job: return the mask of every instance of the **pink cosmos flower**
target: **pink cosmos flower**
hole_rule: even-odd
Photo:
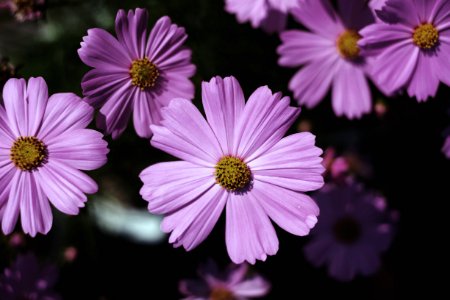
[[[262,27],[266,32],[271,33],[283,30],[286,26],[287,14],[290,10],[298,5],[298,2],[304,0],[226,0],[226,5],[225,7],[226,11],[232,14],[236,14],[236,17],[240,23],[244,23],[250,21],[253,28]]]
[[[315,137],[309,133],[300,133],[282,138],[300,112],[299,108],[289,107],[289,97],[282,97],[280,93],[273,94],[267,87],[260,87],[252,94],[246,104],[240,84],[232,77],[224,78],[217,77],[202,85],[202,97],[206,120],[191,102],[183,99],[175,99],[162,111],[163,119],[160,126],[152,126],[154,135],[150,144],[183,160],[182,161],[159,163],[149,167],[139,175],[144,184],[141,194],[147,202],[150,213],[166,215],[161,225],[163,232],[172,232],[169,241],[177,247],[182,246],[187,250],[193,249],[208,236],[226,206],[226,241],[228,252],[233,262],[238,263],[247,261],[253,264],[256,259],[265,260],[268,255],[274,255],[278,249],[278,239],[269,217],[283,229],[300,236],[307,235],[316,222],[319,211],[313,200],[302,192],[315,190],[323,186],[321,150],[314,146]]]
[[[53,289],[58,277],[58,272],[55,266],[48,264],[40,264],[37,259],[33,254],[28,254],[24,255],[19,255],[14,263],[10,267],[5,269],[3,273],[0,277],[0,300],[34,299],[39,300],[43,299],[48,300],[56,300],[61,299],[60,297]]]
[[[76,95],[69,93],[54,94],[48,99],[48,88],[43,78],[29,78],[28,87],[24,79],[9,79],[3,90],[3,103],[0,107],[0,214],[3,232],[7,234],[12,233],[20,213],[22,227],[25,233],[35,236],[38,232],[46,235],[52,225],[52,213],[49,202],[65,214],[76,215],[87,200],[86,194],[94,194],[98,188],[96,182],[79,170],[94,170],[105,164],[108,151],[107,144],[102,138],[102,133],[86,128],[93,118],[93,109]]]
[[[204,269],[200,269],[199,274],[202,280],[182,280],[179,285],[180,292],[185,296],[184,300],[231,300],[235,299],[244,300],[266,296],[270,289],[270,283],[265,280],[260,276],[254,273],[250,276],[248,274],[248,265],[244,263],[240,265],[232,265],[224,272],[220,272],[214,263],[210,263]]]
[[[388,93],[393,93],[400,89],[406,89],[410,97],[415,96],[418,101],[424,101],[436,94],[440,81],[450,86],[450,62],[448,55],[450,48],[450,1],[444,0],[388,0],[383,7],[377,14],[381,22],[368,26],[361,31],[362,38],[359,44],[367,55],[376,55],[373,65],[373,75],[376,82]]]
[[[380,263],[380,253],[387,250],[394,236],[393,220],[388,210],[384,199],[371,193],[365,192],[358,184],[352,183],[347,185],[339,185],[327,184],[321,191],[316,193],[313,197],[317,202],[321,211],[320,222],[311,232],[311,241],[304,249],[306,257],[315,266],[327,265],[329,276],[344,281],[352,280],[356,274],[369,275],[374,273],[378,270]]]
[[[132,112],[134,127],[139,136],[148,138],[152,135],[150,124],[158,124],[161,118],[160,108],[167,105],[172,98],[180,97],[192,99],[194,92],[194,86],[189,79],[195,72],[195,67],[191,62],[191,51],[183,45],[187,37],[184,29],[172,23],[168,17],[160,17],[147,37],[148,12],[144,9],[137,9],[134,11],[130,10],[127,15],[122,9],[118,11],[116,19],[116,27],[117,39],[103,29],[96,28],[88,30],[88,35],[84,37],[78,52],[81,59],[84,63],[94,68],[85,75],[82,81],[83,93],[90,104],[101,110],[97,121],[97,126],[105,130],[106,134],[111,134],[114,139],[118,138],[127,126]]]
[[[293,91],[294,97],[300,105],[305,105],[309,108],[316,106],[325,96],[332,85],[332,103],[334,111],[338,116],[345,116],[349,118],[358,118],[371,111],[371,94],[366,77],[368,73],[369,63],[366,58],[360,55],[360,50],[357,43],[360,38],[358,31],[363,27],[374,22],[374,18],[365,1],[357,0],[338,0],[339,15],[335,12],[329,0],[305,0],[292,10],[293,16],[311,31],[290,30],[280,33],[282,43],[278,49],[280,56],[279,65],[289,67],[305,66],[294,75],[289,84],[289,89]]]
[[[0,0],[0,8],[8,8],[18,21],[22,22],[27,21],[31,21],[35,20],[40,19],[44,16],[44,12],[46,3],[46,0]]]
[[[382,8],[385,4],[387,0],[370,0],[369,3],[369,7],[375,12],[377,10],[381,10]]]

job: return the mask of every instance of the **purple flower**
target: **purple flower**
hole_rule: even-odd
[[[96,28],[88,30],[88,35],[84,37],[78,52],[81,59],[84,63],[94,68],[85,75],[82,81],[83,93],[89,103],[100,109],[100,113],[97,119],[97,126],[103,129],[116,140],[126,128],[132,112],[135,130],[139,136],[148,138],[152,135],[150,124],[158,124],[161,119],[161,108],[167,105],[172,98],[180,97],[192,100],[194,93],[194,86],[189,79],[195,72],[195,67],[191,62],[191,51],[183,45],[187,37],[184,29],[172,23],[168,17],[160,17],[147,37],[148,12],[144,9],[137,9],[134,11],[130,10],[127,15],[122,9],[118,11],[116,19],[116,27],[117,39],[103,29]]]
[[[161,225],[163,232],[172,232],[169,241],[177,247],[182,246],[187,250],[191,250],[203,241],[209,234],[226,206],[226,241],[228,252],[233,262],[238,263],[246,261],[254,264],[256,259],[265,260],[268,255],[274,255],[278,249],[278,239],[269,217],[283,229],[300,236],[307,235],[316,222],[319,211],[313,200],[302,192],[315,190],[323,186],[321,150],[314,146],[315,138],[311,133],[300,133],[282,138],[300,112],[299,108],[289,107],[289,97],[282,97],[280,93],[273,94],[268,87],[260,87],[254,92],[246,104],[240,85],[234,77],[221,78],[217,77],[202,85],[202,97],[206,115],[206,120],[192,103],[183,99],[174,99],[163,111],[161,126],[152,126],[154,135],[150,144],[183,160],[182,161],[159,163],[144,170],[140,175],[144,185],[140,193],[148,203],[150,213],[166,215]]]
[[[387,0],[370,0],[369,3],[369,7],[375,12],[377,10],[381,10],[382,8],[385,4]]]
[[[238,0],[226,0],[226,11],[232,14],[236,14],[236,17],[239,23],[244,23],[250,21],[253,28],[262,27],[266,32],[271,33],[283,30],[286,26],[287,14],[292,8],[298,6],[298,2],[304,0],[244,0],[246,1]]]
[[[377,11],[380,22],[368,26],[361,31],[362,38],[359,43],[365,53],[376,56],[373,66],[373,73],[374,79],[386,92],[391,94],[401,89],[406,89],[410,97],[415,96],[418,101],[425,101],[429,97],[435,97],[440,81],[450,86],[450,62],[449,58],[450,48],[450,1],[444,0],[387,0],[381,11]]]
[[[33,236],[39,233],[46,234],[52,226],[52,213],[49,201],[60,211],[70,215],[76,215],[87,200],[86,194],[94,194],[98,188],[96,182],[79,170],[91,170],[99,168],[106,162],[107,144],[102,138],[102,133],[86,128],[93,118],[93,109],[76,95],[69,93],[54,94],[48,99],[48,88],[43,78],[29,78],[28,87],[24,79],[9,79],[3,90],[3,103],[0,107],[0,214],[4,234],[8,234],[13,231],[20,212],[22,228],[24,232]]]
[[[316,106],[325,96],[332,85],[332,103],[334,111],[338,116],[344,115],[349,118],[358,118],[371,111],[371,95],[366,76],[368,72],[368,61],[361,55],[357,43],[360,38],[358,31],[364,26],[374,22],[374,18],[365,1],[357,0],[339,0],[339,16],[334,10],[329,0],[306,0],[292,11],[295,18],[311,31],[290,30],[280,33],[282,43],[278,49],[280,56],[279,62],[280,66],[295,67],[305,65],[294,75],[289,84],[289,89],[293,91],[294,97],[300,105],[305,105],[309,108]]]
[[[33,254],[27,254],[25,255],[19,255],[10,268],[6,268],[0,278],[0,299],[5,300],[28,299],[34,299],[39,300],[43,299],[48,300],[56,300],[61,298],[53,289],[58,277],[58,272],[55,266],[47,264],[40,264]]]
[[[270,289],[270,283],[265,280],[259,275],[254,273],[248,277],[248,265],[244,263],[240,265],[232,265],[224,272],[220,272],[215,264],[211,262],[204,268],[199,270],[200,280],[182,280],[179,285],[180,292],[185,296],[184,300],[235,300],[233,299],[246,300],[252,298],[256,298],[266,296]]]
[[[31,21],[35,20],[40,19],[44,16],[46,1],[44,0],[0,0],[0,8],[8,8],[18,21],[22,22],[27,21]]]
[[[315,266],[327,265],[329,276],[344,281],[352,280],[356,274],[369,275],[377,271],[380,264],[380,253],[387,250],[393,238],[394,232],[392,217],[386,207],[386,203],[384,199],[371,193],[366,192],[359,186],[353,183],[346,185],[339,185],[327,184],[321,191],[316,193],[313,197],[317,202],[321,211],[320,222],[311,232],[311,241],[304,249],[306,257]]]

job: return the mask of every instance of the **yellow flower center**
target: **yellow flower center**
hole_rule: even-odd
[[[414,30],[413,37],[413,41],[415,45],[422,49],[430,49],[436,46],[439,40],[439,33],[437,29],[434,25],[429,23],[426,23],[419,26]]]
[[[234,300],[236,299],[232,292],[227,289],[219,287],[212,289],[209,299],[210,300]]]
[[[250,183],[251,179],[251,174],[250,170],[246,164],[239,158],[231,156],[224,156],[220,160],[215,167],[215,174],[216,182],[224,188],[230,191],[234,191],[244,189]]]
[[[48,152],[47,147],[43,142],[35,137],[19,137],[13,144],[10,151],[10,158],[16,167],[24,171],[31,171],[36,169],[41,166],[46,160],[48,156]]]
[[[338,36],[336,43],[338,51],[343,58],[351,60],[356,58],[359,57],[360,50],[357,44],[357,43],[361,37],[356,31],[351,30],[347,30]]]
[[[158,69],[155,64],[153,64],[147,57],[142,59],[138,59],[133,61],[129,72],[131,77],[132,83],[133,85],[138,87],[142,90],[149,88],[154,87],[158,78],[160,74]]]

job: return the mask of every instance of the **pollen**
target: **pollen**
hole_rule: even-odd
[[[219,287],[215,287],[211,292],[209,300],[234,300],[238,299],[233,295],[233,293],[227,289]]]
[[[221,186],[229,191],[236,191],[241,190],[247,187],[251,180],[251,172],[248,166],[239,158],[232,156],[224,156],[220,160],[215,167],[215,174],[216,182]]]
[[[35,137],[19,137],[13,144],[10,151],[10,158],[16,167],[24,171],[31,171],[36,169],[44,164],[48,156],[48,152],[47,147],[43,142]]]
[[[350,60],[358,58],[360,53],[360,50],[357,44],[357,43],[361,37],[356,31],[351,30],[347,30],[341,34],[337,39],[336,44],[339,54],[344,58]]]
[[[154,87],[160,75],[159,71],[155,64],[153,64],[147,57],[142,59],[138,59],[133,61],[129,72],[131,77],[132,84],[138,87],[142,90],[149,88]]]
[[[430,49],[436,46],[439,40],[439,33],[437,29],[434,25],[429,23],[426,23],[419,26],[414,30],[413,37],[413,41],[415,45],[422,49]]]

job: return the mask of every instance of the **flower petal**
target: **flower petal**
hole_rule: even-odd
[[[227,154],[231,154],[233,150],[233,144],[234,130],[244,110],[245,101],[242,89],[237,80],[233,77],[227,77],[223,79],[219,77],[215,77],[209,82],[203,82],[202,87],[202,98],[207,120],[219,142],[223,153]]]
[[[402,24],[386,24],[377,22],[377,23],[367,26],[358,33],[363,37],[358,41],[358,45],[361,49],[361,54],[364,56],[370,56],[377,55],[385,51],[385,49],[392,45],[406,41],[411,42],[411,37],[413,33],[412,29]]]
[[[183,161],[177,161],[175,162],[166,162],[153,165],[141,172],[140,177],[144,184],[140,191],[140,193],[145,200],[149,202],[148,208],[151,213],[160,214],[170,214],[194,201],[212,187],[215,183],[213,175],[214,170],[209,168],[202,167],[192,163]]]
[[[30,78],[28,82],[27,94],[28,124],[28,136],[35,136],[40,128],[44,114],[47,105],[48,97],[48,89],[47,85],[45,81],[42,77],[36,78]]]
[[[97,28],[88,29],[88,35],[83,37],[83,42],[81,42],[81,48],[78,49],[78,53],[82,61],[87,65],[91,67],[111,72],[122,72],[125,70],[129,70],[131,64],[132,58],[130,55],[117,39],[105,30]]]
[[[349,62],[343,62],[336,74],[333,81],[332,102],[333,109],[337,116],[340,116],[344,115],[350,119],[359,118],[364,114],[370,112],[372,107],[371,95],[368,83],[364,71],[362,67]]]
[[[106,155],[109,151],[107,147],[107,142],[103,139],[103,135],[99,132],[89,129],[76,129],[65,133],[60,136],[51,143],[47,145],[49,153],[49,160],[56,159],[62,163],[74,168],[84,170],[93,170],[102,166],[106,163],[107,159]]]
[[[235,295],[239,297],[262,297],[266,295],[269,291],[271,287],[270,283],[262,278],[261,276],[255,276],[255,277],[245,280],[235,285],[232,290]]]
[[[328,38],[334,39],[345,30],[340,19],[334,10],[329,0],[305,0],[303,1],[299,1],[299,6],[292,9],[292,13],[295,19],[296,19],[311,31]]]
[[[299,108],[291,107],[289,97],[282,98],[281,93],[272,94],[271,90],[266,86],[259,88],[251,95],[237,124],[235,131],[235,138],[233,144],[234,149],[233,154],[243,158],[247,161],[250,161],[263,153],[269,149],[281,139],[292,124],[300,112]]]
[[[40,186],[37,184],[33,173],[23,172],[21,183],[19,190],[20,200],[20,208],[21,220],[23,231],[33,237],[38,233],[47,234],[52,225],[53,218],[50,206],[48,201]]]
[[[255,180],[252,192],[258,200],[266,213],[272,220],[285,230],[293,234],[300,236],[304,236],[309,234],[311,228],[313,228],[317,222],[317,217],[319,214],[319,208],[315,202],[307,195],[289,190],[269,183],[260,182]]]
[[[84,204],[87,200],[85,193],[92,194],[98,191],[97,184],[88,176],[82,172],[66,165],[56,160],[50,160],[34,174],[38,185],[40,185],[50,201],[57,209],[66,214],[75,215],[79,213],[79,208],[84,206]]]
[[[15,137],[24,136],[28,136],[28,115],[26,95],[27,93],[26,81],[23,79],[17,79],[13,78],[8,80],[4,86],[3,91],[3,102],[4,104],[9,126],[11,131],[14,133]]]
[[[434,66],[437,65],[438,61],[437,57],[433,55],[420,51],[417,58],[417,65],[412,76],[411,80],[408,85],[408,95],[411,97],[415,96],[419,102],[426,101],[429,97],[433,97],[436,95],[439,85],[439,81],[438,74],[434,71],[440,67],[435,68]]]
[[[375,20],[371,10],[370,9],[367,1],[353,0],[338,0],[338,9],[339,15],[344,23],[346,28],[358,31],[360,29],[367,25],[372,24]]]
[[[230,193],[230,197],[227,203],[226,212],[226,241],[228,253],[232,261],[237,264],[247,261],[253,265],[258,259],[264,261],[268,255],[274,255],[278,250],[278,240],[274,229],[270,221],[259,202],[251,192],[240,195]]]
[[[316,106],[325,96],[329,89],[336,72],[342,62],[337,53],[331,53],[322,59],[320,60],[316,60],[305,66],[296,73],[289,83],[289,89],[294,92],[294,97],[300,105],[304,105],[309,108]]]
[[[169,239],[169,243],[174,243],[175,247],[183,246],[188,252],[200,244],[209,234],[215,225],[222,212],[229,195],[223,188],[218,185],[215,185],[207,191],[192,203],[165,217],[161,225],[161,229],[165,232],[172,232]]]
[[[287,14],[275,9],[269,9],[267,13],[267,16],[261,21],[260,26],[263,30],[269,34],[271,34],[276,32],[280,32],[286,28],[287,20]]]
[[[133,123],[137,134],[141,137],[150,138],[152,134],[150,127],[150,125],[155,124],[159,124],[162,118],[161,113],[161,108],[163,107],[157,99],[155,99],[151,93],[144,91],[136,90],[138,101],[134,101],[133,116]]]
[[[267,17],[268,9],[269,9],[266,0],[243,1],[239,0],[227,0],[225,10],[230,13],[235,14],[239,23],[244,23],[250,21],[253,28],[259,27],[262,21]]]
[[[12,164],[10,161],[9,164],[3,165],[0,168],[0,220],[1,220],[9,200],[10,192],[11,187],[14,176],[17,170]]]
[[[77,129],[84,128],[92,121],[93,113],[93,108],[76,95],[71,93],[60,93],[52,95],[49,99],[47,106],[39,132],[37,133],[37,137],[43,140],[46,144],[50,144],[53,140],[58,138],[62,134],[68,131]]]
[[[4,209],[2,219],[2,230],[5,235],[10,234],[14,230],[19,214],[19,208],[20,202],[22,198],[22,182],[25,172],[15,170],[14,176],[11,181],[11,185],[8,199],[6,203],[6,207]]]
[[[212,166],[216,164],[223,155],[216,137],[210,127],[196,107],[190,101],[183,99],[173,99],[167,107],[162,110],[163,121],[161,121],[162,126],[150,126],[154,134],[151,143],[153,146],[169,153],[181,159],[207,166]]]
[[[119,10],[116,17],[115,25],[117,37],[119,42],[127,52],[132,59],[139,59],[144,57],[145,50],[146,44],[146,40],[148,20],[148,13],[146,9],[137,8],[135,11],[129,9],[128,16],[124,10]]]
[[[280,56],[278,62],[280,66],[296,67],[315,60],[321,60],[328,56],[336,53],[336,48],[335,41],[313,33],[297,30],[289,30],[281,33],[280,36],[282,43],[278,48],[277,51]]]

